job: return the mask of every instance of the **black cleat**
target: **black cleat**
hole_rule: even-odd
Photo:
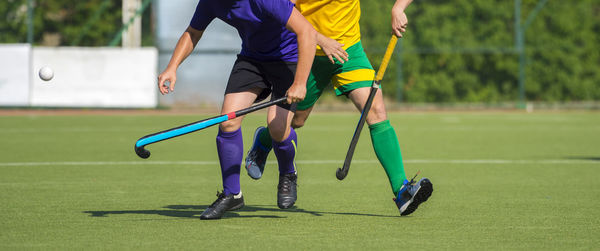
[[[226,211],[231,211],[239,209],[244,206],[244,202],[243,197],[241,192],[237,195],[229,194],[231,195],[226,195],[223,193],[217,192],[217,200],[210,205],[201,215],[200,217],[202,220],[213,219],[219,219],[223,216]]]
[[[297,199],[297,173],[289,173],[287,174],[280,174],[279,179],[277,198],[277,203],[279,208],[284,209],[289,208],[293,206]]]

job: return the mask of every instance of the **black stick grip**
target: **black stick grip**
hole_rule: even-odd
[[[253,106],[243,109],[239,110],[235,112],[236,117],[242,116],[249,113],[274,105],[285,102],[287,100],[287,96],[285,96],[268,102],[266,102]]]
[[[145,159],[149,158],[151,152],[143,147],[134,147],[135,149],[135,153],[141,158]]]

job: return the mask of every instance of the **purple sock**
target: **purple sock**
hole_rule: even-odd
[[[281,142],[272,141],[273,150],[276,156],[278,161],[280,175],[281,174],[293,173],[296,172],[295,163],[295,159],[297,143],[297,135],[292,127],[288,138]]]
[[[217,145],[217,149],[221,167],[223,188],[226,195],[233,194],[240,194],[240,168],[243,156],[243,141],[241,128],[233,132],[222,132],[220,129],[216,139]]]

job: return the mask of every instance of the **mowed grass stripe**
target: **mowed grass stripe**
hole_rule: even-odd
[[[132,151],[135,141],[143,135],[211,116],[152,115],[142,116],[0,116],[0,209],[5,217],[0,217],[0,250],[36,249],[55,250],[86,249],[137,250],[142,249],[331,250],[394,250],[407,247],[431,250],[595,250],[600,244],[600,182],[600,112],[507,113],[483,112],[476,113],[433,112],[429,113],[390,113],[389,118],[396,129],[409,178],[417,172],[431,180],[434,186],[433,196],[409,217],[400,217],[385,173],[373,151],[368,128],[364,130],[356,150],[349,177],[342,182],[335,179],[335,169],[340,167],[358,119],[359,113],[313,113],[304,128],[298,130],[298,165],[299,173],[298,202],[293,209],[280,210],[276,203],[278,171],[274,154],[270,154],[265,174],[260,180],[252,180],[242,169],[240,179],[246,204],[241,210],[229,212],[220,221],[202,221],[197,218],[216,198],[215,193],[223,188],[215,143],[216,127],[152,145],[150,149],[154,155],[148,160],[139,159]],[[250,146],[255,127],[265,124],[265,112],[249,114],[243,121],[244,154]]]

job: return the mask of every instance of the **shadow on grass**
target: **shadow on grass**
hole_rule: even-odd
[[[578,160],[597,161],[600,161],[600,157],[584,156],[569,156],[565,158],[567,159]]]
[[[157,215],[170,217],[187,218],[200,218],[201,213],[209,206],[207,205],[169,205],[160,210],[128,210],[106,211],[83,211],[93,217],[106,217],[110,215],[129,214],[134,214]],[[259,205],[255,206],[245,205],[244,207],[234,212],[230,211],[225,213],[224,218],[236,217],[243,218],[285,218],[287,217],[269,214],[253,215],[245,215],[239,213],[248,212],[264,212],[271,213],[280,212],[309,214],[315,216],[322,216],[327,214],[334,215],[366,216],[375,217],[400,217],[396,216],[371,214],[344,212],[328,212],[312,211],[299,208],[295,206],[289,209],[282,210],[282,209],[266,206]]]
[[[289,209],[281,209],[273,207],[261,205],[253,206],[246,205],[242,208],[236,211],[239,212],[259,212],[263,211],[270,212],[277,212],[300,213],[309,214],[315,216],[322,216],[327,214],[336,215],[347,215],[360,216],[383,217],[400,217],[398,216],[383,215],[373,214],[355,213],[349,212],[333,212],[313,211],[307,210],[294,206]],[[204,210],[207,206],[185,205],[169,205],[164,208],[183,210]]]

